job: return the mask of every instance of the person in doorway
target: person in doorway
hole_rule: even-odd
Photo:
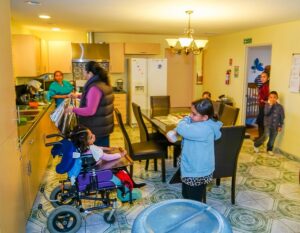
[[[278,93],[275,91],[271,91],[269,95],[268,101],[265,105],[264,110],[265,117],[264,118],[264,134],[254,142],[254,150],[256,153],[259,152],[259,147],[269,138],[267,145],[267,153],[271,155],[273,155],[273,146],[278,132],[281,132],[284,121],[285,116],[283,107],[282,105],[278,103]]]
[[[56,107],[62,103],[65,98],[69,98],[71,96],[70,94],[73,90],[74,88],[70,82],[66,80],[64,80],[63,73],[60,71],[55,71],[54,74],[54,82],[51,83],[47,95],[47,99],[50,100],[53,98],[55,101]]]
[[[214,169],[215,169],[214,145],[214,141],[221,137],[221,133],[220,129],[222,125],[221,121],[217,121],[213,118],[214,114],[213,106],[211,100],[207,99],[202,99],[192,102],[192,103],[190,116],[183,118],[178,124],[174,131],[178,134],[182,136],[182,152],[180,166],[182,185],[182,194],[184,198],[199,201],[201,202],[205,200],[206,189],[206,185],[212,181]]]
[[[113,114],[114,107],[113,103],[114,99],[113,90],[110,84],[108,74],[98,63],[94,61],[90,61],[85,65],[84,76],[86,77],[87,81],[83,87],[83,91],[81,95],[80,106],[76,107],[69,106],[66,110],[66,112],[74,112],[78,117],[79,123],[89,128],[96,136],[96,140],[94,144],[98,146],[109,146],[109,136],[113,131],[114,127]],[[77,93],[72,93],[72,97],[75,98],[77,97]]]
[[[259,89],[263,84],[261,80],[261,74],[259,75],[255,78],[254,82]],[[263,71],[264,72],[268,73],[270,77],[271,66],[269,65],[265,66],[265,67]]]
[[[259,88],[258,97],[259,110],[256,122],[258,126],[258,137],[260,137],[263,135],[264,129],[264,108],[265,104],[268,100],[269,92],[269,73],[265,72],[262,72],[261,77],[262,86]]]
[[[211,99],[211,93],[208,91],[204,91],[202,94],[202,98],[207,99]]]

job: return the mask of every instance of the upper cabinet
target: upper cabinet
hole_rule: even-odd
[[[67,41],[48,41],[48,72],[51,73],[56,72],[54,71],[59,70],[65,73],[71,73],[72,71],[72,66],[71,68],[72,62],[72,53],[71,42]]]
[[[41,74],[41,44],[40,39],[32,35],[12,35],[12,48],[13,64],[14,76],[17,77],[24,76],[22,77],[31,76],[36,76]]]
[[[110,60],[110,65],[109,72],[112,73],[123,73],[124,71],[124,44],[122,43],[111,43],[109,44]]]
[[[160,44],[158,43],[125,43],[125,54],[147,54],[151,55],[160,54]]]

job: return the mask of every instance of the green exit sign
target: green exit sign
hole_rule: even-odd
[[[245,38],[244,40],[244,44],[251,44],[252,42],[252,38]]]

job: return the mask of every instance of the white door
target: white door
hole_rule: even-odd
[[[148,108],[150,105],[150,96],[163,96],[167,95],[167,59],[148,59],[148,81],[147,79],[148,85]]]

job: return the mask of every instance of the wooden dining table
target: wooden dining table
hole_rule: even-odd
[[[190,114],[190,107],[173,107],[169,109],[169,114],[164,116],[152,116],[151,111],[150,109],[145,109],[141,110],[142,114],[143,117],[151,123],[154,128],[155,128],[161,133],[165,135],[170,130],[174,129],[180,120],[184,117]]]

